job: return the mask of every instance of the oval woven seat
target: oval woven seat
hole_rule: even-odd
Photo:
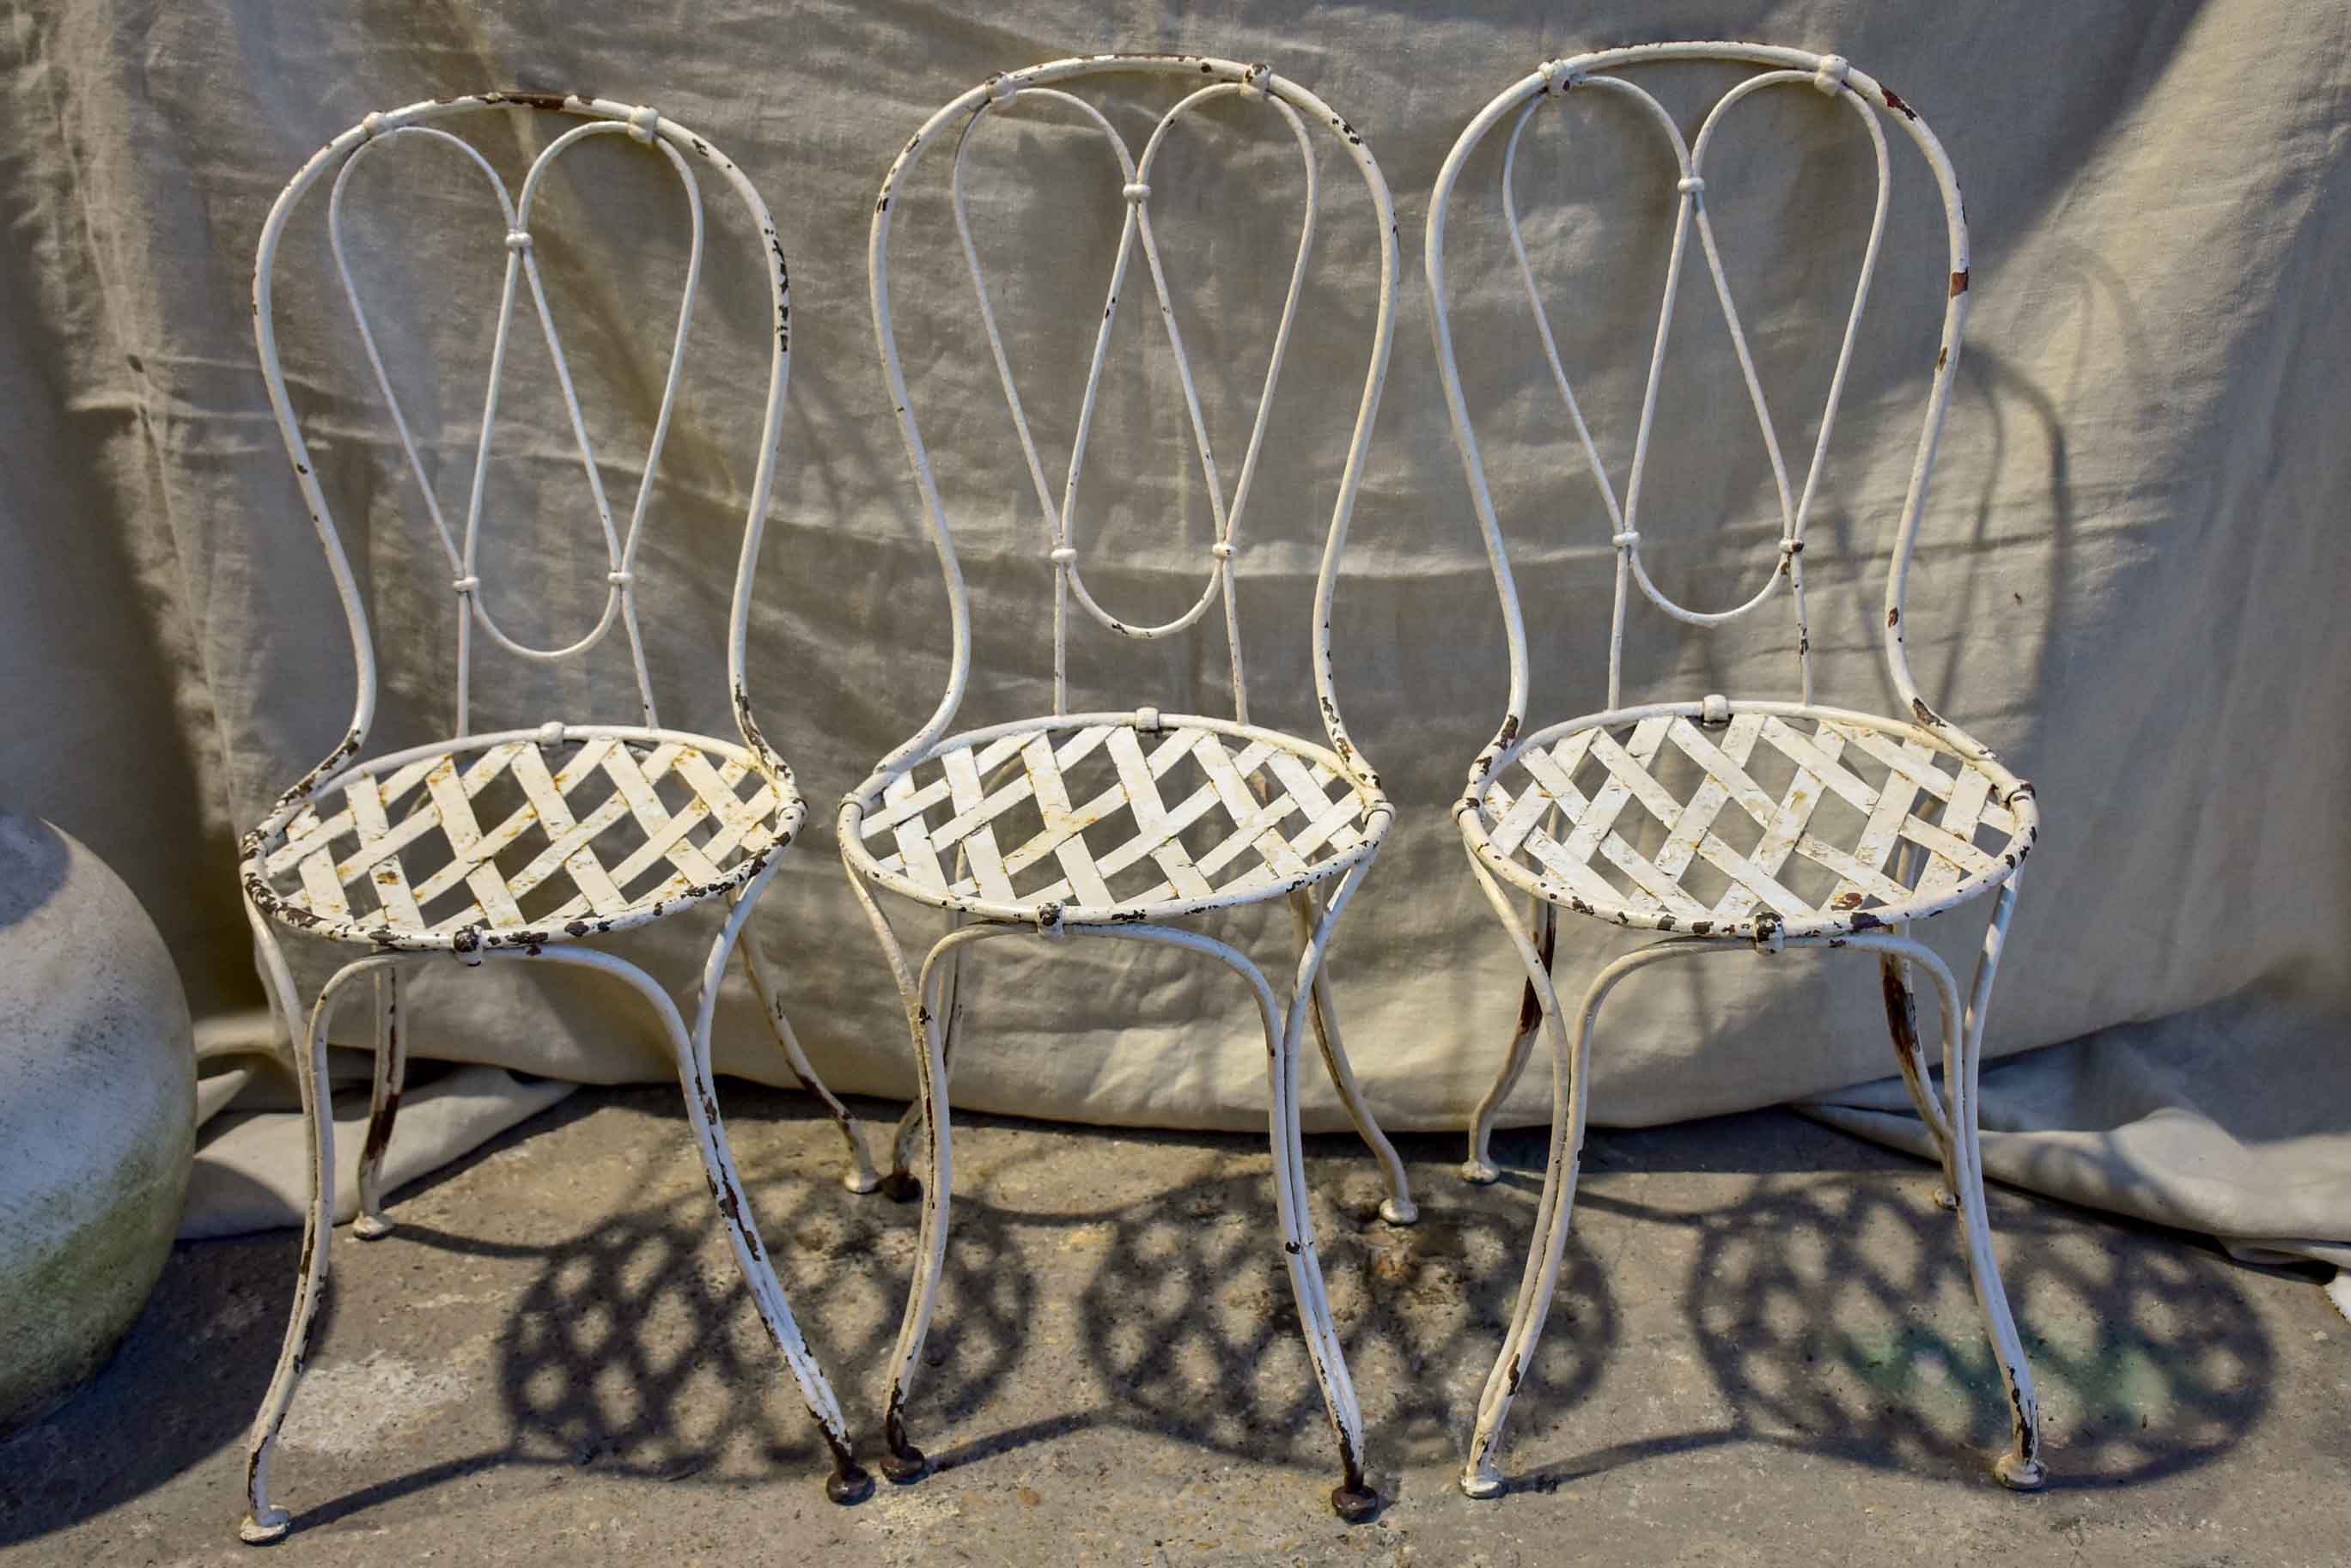
[[[1732,938],[1847,934],[1934,914],[1966,901],[2013,874],[2038,835],[2030,786],[1995,762],[1963,757],[1932,730],[1874,715],[1788,703],[1729,700],[1708,723],[1704,703],[1661,704],[1632,717],[1603,714],[1576,719],[1526,738],[1472,797],[1481,860],[1505,879],[1548,900],[1625,926]],[[1904,841],[1923,852],[1915,887],[1895,879],[1887,867]]]
[[[398,950],[474,951],[487,948],[535,948],[637,925],[740,886],[791,836],[805,810],[795,790],[767,777],[740,743],[638,726],[549,727],[451,741],[363,762],[330,779],[282,830],[246,841],[242,874],[247,892],[274,920],[312,935]]]
[[[1144,716],[1130,712],[1030,720],[946,738],[884,784],[851,798],[857,831],[843,837],[848,857],[861,872],[908,896],[949,910],[1043,925],[1144,921],[1281,897],[1338,874],[1372,851],[1386,824],[1369,820],[1388,804],[1375,792],[1351,781],[1329,750],[1272,730],[1188,715]]]

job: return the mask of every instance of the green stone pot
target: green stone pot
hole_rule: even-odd
[[[127,886],[87,847],[45,822],[0,812],[0,1435],[32,1422],[54,1408],[105,1362],[140,1312],[169,1256],[190,1174],[194,1134],[194,1061],[188,1009],[174,966],[155,927]]]

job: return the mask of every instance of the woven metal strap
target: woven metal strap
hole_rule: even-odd
[[[406,931],[446,933],[480,926],[495,930],[622,915],[725,880],[733,867],[772,846],[778,792],[739,756],[719,761],[680,741],[646,743],[644,752],[610,737],[586,740],[554,769],[547,753],[561,745],[514,741],[486,748],[468,761],[458,754],[428,755],[381,774],[360,774],[340,787],[343,808],[322,818],[314,808],[299,815],[263,863],[267,877],[299,878],[286,903],[315,916]],[[508,806],[486,824],[477,805],[503,780]],[[575,811],[574,797],[597,778],[611,785],[593,805]],[[682,803],[674,811],[660,796],[664,782]],[[526,916],[522,901],[533,894],[544,909]]]
[[[1740,711],[1713,740],[1686,715],[1660,715],[1639,721],[1622,741],[1600,726],[1578,731],[1520,756],[1510,788],[1499,783],[1485,797],[1490,843],[1499,854],[1524,857],[1577,896],[1593,903],[1693,919],[1740,919],[1763,909],[1786,919],[1909,903],[1997,868],[2000,850],[1978,847],[1979,831],[2013,837],[2014,815],[1993,801],[1991,776],[1920,742],[1860,725]],[[1703,778],[1683,801],[1658,777],[1668,744],[1698,767]],[[1830,795],[1852,808],[1864,824],[1852,838],[1813,830],[1815,814]],[[1834,876],[1834,887],[1817,902],[1786,885],[1792,856]],[[1776,750],[1794,769],[1778,795],[1761,787],[1750,770],[1761,746]],[[1729,882],[1729,890],[1708,907],[1683,886],[1686,873],[1702,860]],[[1923,852],[1924,866],[1914,889],[1887,874],[1887,862],[1906,841]],[[1732,805],[1750,819],[1757,835],[1743,851],[1716,829]],[[1646,855],[1633,841],[1647,837],[1632,808],[1646,813],[1663,830],[1662,841]],[[1874,784],[1848,764],[1866,762],[1886,774]],[[1560,837],[1546,827],[1554,815],[1569,830]],[[1612,867],[1623,882],[1611,882],[1594,862]],[[1580,775],[1595,778],[1589,794],[1576,783]]]
[[[1238,898],[1303,877],[1361,843],[1367,802],[1322,763],[1264,740],[1237,738],[1196,727],[1146,733],[1124,723],[1087,726],[1058,734],[1031,731],[947,751],[893,782],[861,828],[865,838],[896,844],[879,866],[942,895],[1006,903],[1111,909],[1181,899]]]

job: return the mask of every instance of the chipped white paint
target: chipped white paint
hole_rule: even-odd
[[[845,864],[897,981],[914,1044],[922,1095],[901,1128],[891,1186],[904,1193],[917,1132],[924,1150],[922,1238],[886,1407],[884,1469],[912,1480],[926,1465],[905,1434],[904,1403],[935,1297],[945,1251],[952,1163],[946,1079],[962,949],[1001,935],[1118,937],[1189,949],[1233,967],[1256,992],[1266,1029],[1277,1204],[1284,1256],[1345,1469],[1332,1503],[1345,1518],[1366,1517],[1378,1505],[1363,1475],[1361,1421],[1317,1263],[1299,1147],[1296,1057],[1310,1012],[1326,1064],[1354,1124],[1380,1160],[1389,1190],[1382,1213],[1397,1224],[1415,1218],[1403,1168],[1354,1084],[1321,965],[1334,924],[1375,855],[1394,813],[1340,719],[1328,639],[1331,605],[1393,340],[1398,261],[1393,203],[1377,165],[1350,125],[1313,94],[1260,65],[1199,57],[1102,55],[1041,65],[990,78],[935,112],[892,163],[872,215],[868,263],[882,365],[947,588],[953,655],[947,689],[935,713],[844,800],[838,823]],[[1054,585],[1052,714],[950,736],[970,672],[969,607],[946,512],[913,408],[892,319],[889,264],[893,201],[928,148],[952,139],[951,203],[982,327],[1042,519]],[[1370,360],[1329,524],[1313,606],[1313,675],[1327,744],[1252,725],[1233,587],[1243,524],[1315,237],[1318,133],[1329,131],[1364,180],[1375,213],[1380,273]],[[979,259],[963,188],[964,153],[984,121],[1040,100],[1077,113],[1101,136],[1122,177],[1120,231],[1064,476],[1048,480]],[[1228,495],[1210,443],[1154,227],[1154,172],[1171,130],[1201,106],[1226,99],[1262,109],[1270,134],[1299,148],[1305,184],[1300,238],[1280,317],[1262,333],[1270,357],[1246,448]],[[1079,561],[1080,484],[1114,321],[1138,250],[1165,331],[1214,520],[1204,588],[1186,611],[1162,625],[1138,626],[1109,614],[1086,584]],[[1230,722],[1156,710],[1069,714],[1067,659],[1071,603],[1114,635],[1150,640],[1188,629],[1221,601],[1236,696]],[[1230,946],[1162,922],[1277,898],[1290,901],[1303,948],[1286,1009],[1255,965]],[[1153,74],[1196,85],[1154,125],[1139,158],[1099,109],[1061,85],[1117,75]],[[883,888],[949,913],[955,926],[914,971],[870,888]]]
[[[397,1116],[407,1044],[398,967],[404,955],[446,953],[474,966],[489,958],[541,958],[601,972],[637,992],[668,1038],[713,1194],[757,1307],[832,1450],[829,1493],[845,1502],[870,1491],[831,1387],[799,1334],[744,1197],[716,1111],[709,1039],[720,982],[737,944],[776,1037],[797,1075],[824,1099],[847,1143],[851,1189],[869,1191],[876,1183],[856,1127],[808,1066],[746,926],[806,811],[789,768],[760,734],[747,691],[746,647],[754,577],[778,458],[790,336],[789,277],[767,206],[740,171],[698,135],[649,108],[576,96],[494,91],[371,114],[323,147],[287,185],[264,224],[253,281],[256,347],[272,408],[348,622],[358,684],[350,730],[326,759],[285,793],[240,846],[246,907],[272,1002],[291,1038],[312,1148],[311,1199],[295,1304],[279,1360],[251,1437],[245,1540],[277,1540],[290,1518],[267,1500],[268,1466],[298,1381],[326,1271],[333,1200],[332,1120],[322,1099],[329,1022],[349,981],[370,978],[378,1044],[371,1119],[359,1172],[361,1238],[382,1236],[381,1164]],[[341,289],[426,514],[447,557],[457,603],[455,721],[453,739],[361,760],[377,698],[376,669],[364,607],[290,400],[277,348],[272,274],[281,239],[302,198],[332,171],[327,229]],[[769,371],[727,632],[728,695],[739,735],[723,740],[661,728],[636,613],[635,566],[682,375],[705,244],[699,165],[716,173],[753,221],[771,299]],[[399,142],[456,150],[490,184],[504,227],[506,256],[465,516],[455,532],[442,512],[350,271],[342,206],[352,170]],[[543,179],[565,152],[597,136],[643,147],[676,176],[686,205],[692,244],[657,411],[625,528],[618,526],[539,272],[529,223]],[[507,349],[524,284],[550,357],[603,549],[607,589],[602,616],[587,634],[563,648],[531,648],[508,636],[490,609],[477,553]],[[617,625],[627,634],[641,724],[567,724],[478,735],[469,732],[474,631],[524,659],[552,661],[583,655]],[[723,909],[690,1030],[672,998],[635,965],[576,944],[707,903]],[[549,141],[513,195],[482,152],[443,123],[498,109],[548,110],[576,121]],[[305,1017],[279,944],[279,929],[369,950],[333,974]]]
[[[1479,1402],[1462,1490],[1481,1498],[1505,1490],[1494,1458],[1554,1292],[1570,1220],[1588,1098],[1588,1056],[1602,1002],[1633,971],[1677,956],[1803,946],[1860,949],[1878,955],[1899,1069],[1943,1156],[1945,1194],[1959,1210],[1971,1276],[2012,1407],[2012,1440],[1994,1469],[2012,1488],[2039,1485],[2037,1402],[1994,1260],[1983,1202],[1974,1090],[1991,985],[2039,818],[2030,785],[1922,701],[1904,655],[1904,584],[1956,369],[1970,291],[1967,239],[1956,179],[1940,144],[1908,104],[1838,56],[1741,43],[1641,45],[1547,62],[1489,102],[1456,141],[1432,192],[1425,256],[1440,376],[1475,509],[1500,596],[1510,661],[1505,721],[1474,763],[1455,813],[1475,873],[1527,970],[1527,999],[1499,1075],[1474,1117],[1466,1175],[1490,1181],[1489,1130],[1540,1031],[1553,1048],[1554,1100],[1548,1169],[1515,1316]],[[1530,676],[1523,618],[1455,358],[1446,304],[1444,236],[1453,190],[1474,151],[1507,119],[1499,206],[1547,365],[1588,469],[1617,559],[1605,710],[1526,734]],[[1945,216],[1949,282],[1925,416],[1895,542],[1885,597],[1885,656],[1902,719],[1815,706],[1804,598],[1805,533],[1884,238],[1890,185],[1886,120],[1907,131],[1934,175]],[[1773,88],[1808,88],[1852,111],[1870,142],[1876,173],[1876,201],[1815,438],[1801,483],[1792,479],[1706,210],[1708,155],[1734,104]],[[1524,128],[1545,102],[1573,90],[1624,99],[1663,137],[1675,161],[1672,238],[1630,464],[1621,493],[1601,462],[1530,266],[1515,200],[1515,161]],[[1771,465],[1781,528],[1763,583],[1727,610],[1698,611],[1671,600],[1652,581],[1641,556],[1640,506],[1663,366],[1692,233],[1697,235]],[[1624,705],[1621,659],[1632,591],[1686,625],[1716,626],[1756,611],[1783,582],[1790,590],[1798,701],[1727,698]],[[1571,1027],[1550,973],[1560,908],[1669,936],[1610,964],[1592,981]],[[1622,72],[1656,62],[1697,60],[1750,67],[1710,108],[1689,140],[1659,100]],[[1907,934],[1910,922],[1995,891],[1992,919],[1965,1007],[1947,966]],[[1913,970],[1931,978],[1942,1010],[1948,1110],[1926,1078],[1916,1026]],[[1793,773],[1783,791],[1765,790],[1753,774],[1764,767]],[[1531,935],[1512,903],[1513,889],[1535,902]],[[1699,871],[1727,891],[1702,900],[1690,880]]]

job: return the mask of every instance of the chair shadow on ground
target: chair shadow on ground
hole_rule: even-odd
[[[1927,1168],[1873,1150],[1824,1176],[1740,1146],[1727,1159],[1704,1128],[1593,1136],[1563,1281],[1504,1456],[1514,1486],[1540,1490],[1694,1449],[1755,1442],[1954,1484],[1978,1485],[2007,1420],[1951,1218],[1932,1206]],[[1261,1141],[1239,1137],[1122,1134],[1123,1141],[1170,1145],[1203,1172],[1133,1201],[1020,1207],[959,1193],[941,1305],[909,1412],[914,1433],[944,1471],[1029,1450],[1074,1465],[1070,1436],[1114,1428],[1311,1475],[1332,1467],[1333,1449],[1284,1274]],[[706,1196],[696,1188],[538,1242],[469,1239],[398,1210],[515,1143],[520,1129],[393,1202],[400,1232],[371,1248],[336,1241],[341,1288],[403,1246],[517,1265],[525,1278],[494,1334],[492,1441],[328,1497],[302,1484],[309,1457],[290,1449],[284,1472],[302,1527],[324,1524],[493,1467],[577,1467],[676,1484],[817,1484],[825,1461],[787,1373],[759,1329]],[[2138,1484],[2215,1460],[2262,1421],[2273,1397],[2276,1354],[2236,1270],[2188,1238],[1999,1191],[1992,1199],[2008,1282],[2041,1389],[2054,1486]],[[1424,1218],[1409,1231],[1376,1220],[1376,1178],[1351,1138],[1309,1139],[1313,1214],[1335,1313],[1364,1408],[1375,1482],[1393,1497],[1403,1468],[1458,1463],[1478,1393],[1514,1301],[1533,1212],[1541,1138],[1519,1132],[1498,1142],[1510,1171],[1498,1186],[1474,1189],[1454,1177],[1458,1138],[1406,1137]],[[138,1496],[242,1438],[273,1363],[298,1241],[285,1233],[183,1248],[118,1361],[65,1410],[0,1449],[26,1489],[0,1512],[0,1544],[37,1536]],[[797,1121],[792,1159],[747,1159],[745,1182],[798,1320],[831,1376],[862,1451],[874,1452],[875,1416],[914,1251],[916,1206],[846,1193],[832,1178],[828,1128],[793,1096],[746,1089],[729,1095],[735,1120]],[[1704,1372],[1643,1366],[1655,1326],[1629,1346],[1612,1280],[1650,1251],[1679,1272],[1677,1308]],[[1596,1429],[1604,1380],[1677,1378],[1717,1419],[1611,1443]],[[1701,1163],[1747,1181],[1740,1201],[1697,1213],[1644,1202],[1625,1172],[1687,1170]],[[536,1137],[592,1115],[604,1096],[580,1096],[527,1125]],[[337,1359],[399,1347],[336,1335],[330,1289],[319,1342]],[[100,1467],[74,1459],[117,1451],[133,1418],[154,1428],[132,1461]],[[674,1120],[684,1146],[684,1117],[650,1090],[633,1100]]]

